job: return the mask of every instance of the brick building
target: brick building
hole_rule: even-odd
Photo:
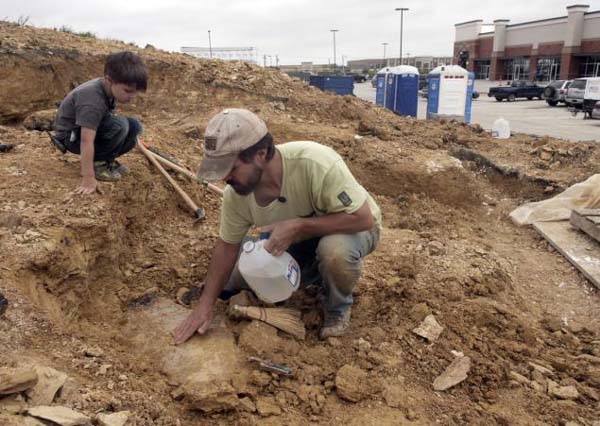
[[[433,56],[408,56],[402,58],[402,64],[414,66],[419,69],[419,73],[427,73],[433,69],[440,65],[451,65],[453,58],[448,56],[441,57]],[[398,57],[393,57],[384,59],[380,58],[376,59],[367,59],[351,60],[347,61],[347,67],[352,71],[361,72],[365,70],[372,70],[376,71],[387,66],[393,66],[400,65],[400,61]]]
[[[477,79],[504,80],[513,80],[524,79],[544,81],[580,77],[600,76],[600,11],[588,12],[588,5],[573,5],[567,7],[567,16],[515,24],[511,24],[508,19],[494,20],[493,25],[485,25],[482,20],[477,20],[455,24],[454,64],[459,63],[459,53],[465,50],[469,52],[468,69],[475,72]]]

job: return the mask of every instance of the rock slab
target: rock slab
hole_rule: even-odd
[[[38,375],[33,368],[28,368],[26,369],[0,369],[0,395],[7,395],[24,391],[34,386],[38,381]]]
[[[430,342],[433,342],[438,339],[444,328],[437,322],[436,318],[432,315],[428,315],[418,327],[412,330],[417,335],[426,339]]]
[[[466,379],[471,365],[471,359],[467,356],[455,358],[442,374],[435,379],[433,386],[436,391],[444,391],[460,383]]]
[[[83,414],[66,407],[58,406],[38,406],[31,408],[27,411],[29,415],[56,423],[62,426],[85,426],[90,424],[91,419]]]
[[[96,420],[100,426],[124,426],[131,414],[128,410],[110,414],[101,413],[96,416]]]
[[[42,405],[48,405],[52,403],[57,392],[63,386],[67,379],[67,375],[66,374],[45,366],[33,366],[38,376],[38,381],[34,387],[28,390],[27,394],[30,404],[35,406]]]

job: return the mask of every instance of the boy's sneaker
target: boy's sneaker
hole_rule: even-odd
[[[325,316],[323,325],[320,331],[320,338],[324,340],[330,337],[338,337],[344,335],[348,331],[350,323],[351,309],[349,308],[342,313],[334,312],[325,312]]]
[[[94,166],[95,178],[99,181],[105,181],[112,182],[120,180],[122,176],[119,172],[111,167],[111,163],[104,161],[95,161]]]
[[[116,160],[114,160],[110,162],[110,167],[114,170],[115,170],[122,175],[121,176],[125,175],[129,173],[129,168]]]

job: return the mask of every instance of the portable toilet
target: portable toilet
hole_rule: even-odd
[[[462,122],[469,123],[471,119],[472,96],[474,85],[474,74],[457,65],[438,66],[429,73],[427,108],[427,119],[443,118],[454,119]]]
[[[391,71],[394,67],[385,67],[380,70],[377,73],[373,78],[377,79],[376,80],[376,105],[385,107],[386,101],[386,82],[387,76]]]
[[[417,117],[418,92],[419,72],[416,67],[405,65],[400,66],[393,67],[387,75],[385,85],[385,107],[399,115]]]

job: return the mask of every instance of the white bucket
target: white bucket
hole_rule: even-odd
[[[502,139],[508,139],[510,136],[510,126],[508,121],[503,118],[499,118],[493,122],[492,131],[491,133],[492,137]]]
[[[255,242],[249,241],[245,243],[238,264],[239,271],[250,287],[260,299],[268,303],[276,303],[288,299],[292,294],[300,286],[300,269],[298,263],[289,253],[285,252],[281,255],[276,257],[272,255],[264,249],[263,245],[268,240],[260,240]]]

